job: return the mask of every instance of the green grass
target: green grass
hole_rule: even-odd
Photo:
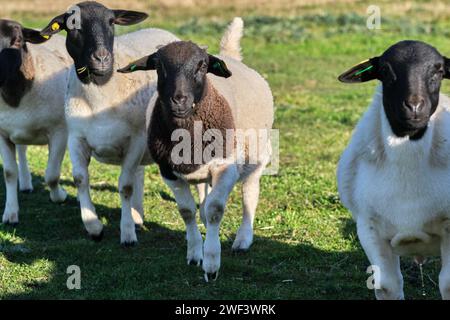
[[[369,102],[376,83],[351,86],[340,84],[336,79],[339,74],[360,61],[379,54],[396,41],[410,38],[424,40],[436,46],[444,53],[450,54],[449,23],[445,20],[424,21],[386,16],[382,30],[368,31],[365,27],[365,17],[356,13],[339,13],[323,8],[326,13],[317,15],[309,14],[283,19],[259,15],[247,17],[248,31],[242,44],[245,61],[268,78],[276,99],[276,128],[280,130],[280,175],[263,177],[260,203],[255,224],[255,241],[250,253],[232,256],[231,245],[241,219],[241,205],[239,187],[232,194],[221,229],[222,253],[222,268],[217,282],[204,283],[201,269],[186,266],[184,225],[169,192],[160,179],[156,167],[147,167],[145,191],[145,228],[138,233],[139,245],[128,250],[119,245],[120,200],[117,192],[118,168],[93,162],[90,168],[93,200],[105,226],[105,237],[100,244],[88,239],[81,221],[71,176],[71,166],[67,156],[64,163],[62,180],[70,196],[66,204],[54,205],[48,199],[48,189],[42,184],[47,152],[45,148],[31,147],[29,154],[35,188],[34,194],[20,194],[20,225],[16,228],[0,225],[0,299],[45,298],[72,299],[130,298],[147,299],[373,299],[373,293],[366,288],[366,269],[369,264],[359,244],[351,216],[339,203],[335,179],[336,163],[350,137],[351,132]],[[161,20],[157,18],[151,25],[168,29],[183,37],[209,46],[211,52],[216,52],[223,28],[228,23],[228,19],[205,17]],[[421,284],[419,270],[409,258],[402,261],[406,297],[410,299],[439,299],[437,284],[440,261],[436,258],[425,265],[424,290]],[[66,268],[74,264],[80,266],[82,273],[82,290],[68,290]],[[41,27],[47,22],[42,20],[27,20],[29,26]],[[4,207],[5,191],[3,182],[0,186],[0,205]],[[450,92],[448,83],[442,91]]]

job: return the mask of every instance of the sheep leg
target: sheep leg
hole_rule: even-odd
[[[200,216],[201,220],[205,227],[207,226],[205,211],[205,200],[209,193],[209,187],[208,183],[205,183],[201,184],[197,184],[196,187],[199,195],[200,211]]]
[[[66,191],[61,187],[60,183],[61,167],[67,145],[67,134],[65,130],[64,130],[53,133],[49,140],[49,151],[48,162],[46,171],[45,176],[45,180],[50,189],[50,198],[52,202],[57,203],[61,203],[65,201],[67,197]]]
[[[212,180],[212,189],[205,202],[205,211],[207,223],[207,227],[206,238],[204,244],[204,252],[203,269],[205,272],[205,280],[213,279],[217,278],[220,266],[221,254],[221,247],[219,234],[220,224],[223,217],[227,200],[234,186],[239,178],[239,174],[236,165],[222,165],[210,169]]]
[[[121,244],[127,246],[134,246],[137,242],[136,229],[132,214],[132,199],[135,191],[134,189],[138,168],[140,165],[146,145],[145,139],[139,139],[137,138],[130,141],[130,145],[122,164],[121,174],[119,178],[119,192],[120,194],[122,207],[121,212]]]
[[[144,188],[144,180],[145,166],[139,166],[136,172],[134,187],[134,191],[131,199],[132,205],[132,214],[135,225],[139,228],[144,224],[144,210],[143,206]]]
[[[198,228],[196,220],[196,212],[197,210],[196,203],[193,197],[188,183],[180,179],[174,181],[163,179],[172,191],[175,197],[180,214],[185,222],[186,228],[187,250],[187,261],[188,265],[195,265],[200,266],[203,259],[203,239]]]
[[[89,235],[96,241],[102,240],[103,232],[103,226],[96,213],[95,208],[92,202],[90,194],[89,175],[88,168],[91,156],[91,150],[82,139],[69,137],[69,152],[72,164],[74,181],[78,191],[78,197],[80,204],[82,221]]]
[[[439,277],[439,285],[442,299],[446,300],[450,300],[450,223],[449,221],[444,229],[444,233],[441,242],[441,252],[442,268]]]
[[[259,199],[260,187],[260,179],[264,169],[264,165],[259,165],[243,182],[242,188],[243,204],[243,221],[236,235],[236,238],[231,249],[234,251],[245,251],[249,249],[253,241],[253,226],[255,214]]]
[[[16,145],[17,152],[18,156],[18,161],[19,165],[18,169],[19,177],[19,190],[22,192],[30,193],[33,191],[32,178],[29,168],[26,154],[27,150],[27,146],[25,145]]]
[[[378,300],[400,300],[404,299],[403,284],[403,279],[400,267],[400,257],[394,254],[389,242],[385,239],[382,239],[378,234],[376,227],[370,218],[360,217],[357,222],[357,231],[360,242],[372,266],[376,266],[380,272],[379,277],[379,283],[375,283],[375,295]]]
[[[3,168],[4,178],[6,186],[6,202],[3,215],[2,222],[5,224],[16,224],[19,222],[18,215],[19,211],[18,196],[18,168],[16,160],[16,146],[11,142],[2,136],[0,136],[0,153],[2,157],[3,161]]]

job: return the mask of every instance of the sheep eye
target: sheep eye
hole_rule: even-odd
[[[202,61],[200,62],[199,62],[196,72],[197,73],[202,72],[206,72],[207,66],[205,62],[206,61]]]
[[[442,80],[444,73],[443,71],[438,71],[433,74],[433,75],[430,79],[430,83],[433,84],[440,80]]]
[[[16,37],[11,40],[11,45],[19,44],[23,42],[23,38],[20,36],[18,36]]]

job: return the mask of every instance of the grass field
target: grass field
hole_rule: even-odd
[[[390,45],[401,39],[420,39],[437,46],[443,54],[450,54],[450,10],[445,1],[403,1],[396,4],[389,1],[291,1],[282,1],[275,8],[266,1],[258,1],[258,7],[245,5],[246,1],[232,1],[225,7],[219,4],[225,1],[191,1],[193,5],[177,11],[177,0],[158,8],[158,1],[128,0],[130,8],[151,10],[151,19],[138,27],[153,26],[168,29],[184,39],[191,39],[209,47],[210,52],[216,52],[223,29],[234,15],[242,15],[246,23],[246,34],[242,44],[246,63],[262,73],[270,83],[276,99],[276,128],[280,130],[280,171],[278,175],[263,177],[261,198],[255,224],[255,241],[250,252],[236,256],[231,253],[231,245],[241,219],[240,191],[236,189],[232,195],[221,229],[222,251],[222,268],[217,282],[205,283],[201,269],[186,266],[184,225],[168,190],[162,183],[156,167],[147,167],[145,191],[145,228],[138,233],[139,246],[126,249],[119,245],[120,200],[117,192],[118,168],[94,162],[90,167],[93,199],[105,225],[105,237],[100,244],[88,239],[81,221],[68,156],[64,162],[62,179],[70,196],[66,204],[60,205],[51,204],[43,181],[47,152],[45,148],[31,147],[29,154],[35,188],[34,194],[20,194],[20,225],[14,228],[0,224],[0,299],[48,298],[67,299],[314,299],[373,299],[373,292],[366,288],[368,262],[359,244],[351,217],[339,202],[335,179],[336,164],[356,123],[367,106],[376,83],[351,86],[340,84],[336,79],[340,73],[359,61],[379,54]],[[437,285],[440,260],[434,257],[424,267],[424,289],[421,282],[419,270],[410,259],[402,259],[406,297],[410,299],[438,299],[440,294]],[[7,15],[36,28],[43,27],[54,12],[67,8],[68,1],[39,1],[39,14],[33,14],[28,1],[12,2],[1,0],[0,5]],[[366,7],[378,2],[382,10],[382,29],[373,31],[366,29]],[[67,290],[66,284],[68,265],[79,265],[82,273],[82,290]],[[4,184],[0,182],[0,208],[4,207],[5,193]],[[212,3],[205,10],[199,10],[199,4]],[[449,93],[450,86],[446,82],[442,91]],[[118,32],[127,32],[136,28],[122,28]],[[126,1],[108,1],[117,5]],[[48,2],[48,11],[40,6]]]

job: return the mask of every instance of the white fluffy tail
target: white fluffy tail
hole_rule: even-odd
[[[228,56],[242,62],[242,60],[240,41],[243,35],[243,31],[244,25],[242,18],[236,17],[228,27],[221,41],[220,46],[220,55]]]

